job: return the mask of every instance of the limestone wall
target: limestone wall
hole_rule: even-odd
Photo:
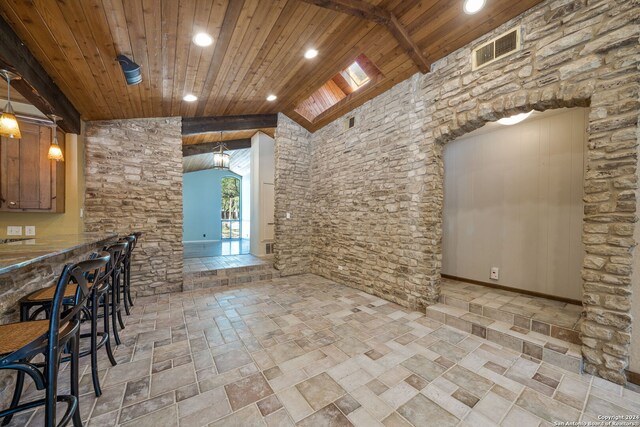
[[[443,144],[499,118],[526,111],[579,106],[590,107],[588,131],[589,137],[585,177],[585,209],[583,237],[587,252],[583,265],[585,320],[581,329],[586,370],[622,384],[625,380],[624,369],[628,367],[631,336],[631,290],[638,203],[638,120],[640,7],[638,0],[550,0],[541,4],[475,42],[437,62],[426,76],[417,74],[355,110],[356,126],[346,131],[342,118],[311,135],[288,121],[278,129],[275,146],[292,147],[290,138],[282,138],[281,128],[297,136],[296,142],[305,165],[310,147],[311,180],[307,189],[311,195],[311,271],[416,309],[437,301],[441,266],[443,172],[442,153]],[[519,24],[522,28],[522,50],[475,72],[471,68],[471,48]],[[290,235],[277,228],[275,241],[293,252],[308,253],[306,242],[296,250],[295,242],[286,243]],[[277,187],[276,212],[304,191],[298,187],[295,193],[281,194]],[[290,152],[285,162],[279,162],[277,151],[277,175],[293,162]],[[277,268],[286,269],[293,265],[292,260],[281,257]]]
[[[176,118],[141,119],[86,122],[86,178],[85,223],[86,231],[112,231],[123,235],[137,230],[145,233],[135,252],[132,265],[132,291],[138,295],[148,295],[182,290],[183,251],[182,238],[183,229],[182,196],[182,159],[181,118]]]

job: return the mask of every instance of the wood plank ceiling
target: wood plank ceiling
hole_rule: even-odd
[[[388,29],[373,22],[296,0],[2,0],[0,4],[0,15],[7,21],[86,120],[168,116],[196,117],[284,112],[310,130],[316,130],[416,72],[418,68]],[[535,5],[542,0],[488,0],[484,9],[474,16],[462,13],[463,0],[368,0],[370,4],[378,6],[393,13],[428,60],[432,63]],[[311,122],[294,112],[295,108],[361,54],[365,54],[384,75],[347,97]],[[126,86],[119,65],[114,59],[118,53],[126,55],[142,66],[143,82],[136,86]],[[215,39],[213,46],[199,47],[192,43],[192,36],[199,31],[209,32]],[[312,46],[321,52],[314,60],[304,60],[303,53]],[[200,98],[196,103],[183,102],[182,97],[191,92]],[[272,93],[279,97],[275,102],[266,102],[265,97]]]

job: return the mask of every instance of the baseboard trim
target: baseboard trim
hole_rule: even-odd
[[[640,385],[640,374],[626,369],[625,374],[626,372],[627,381],[636,385]]]
[[[453,280],[484,286],[492,288],[497,289],[519,293],[531,296],[544,298],[581,306],[582,302],[578,300],[541,293],[533,291],[525,290],[517,288],[513,288],[493,283],[459,277],[445,274],[441,274],[441,277]]]

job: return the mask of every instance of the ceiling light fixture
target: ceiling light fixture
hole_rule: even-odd
[[[58,141],[57,130],[57,121],[61,119],[61,117],[56,115],[50,115],[50,117],[54,123],[54,130],[53,128],[54,135],[53,140],[49,148],[47,158],[50,160],[60,161],[64,161],[64,157],[60,146]]]
[[[213,169],[229,170],[230,162],[230,158],[229,154],[224,152],[225,147],[226,148],[225,144],[221,142],[219,145],[219,151],[213,153]]]
[[[192,40],[197,46],[205,47],[209,46],[213,43],[213,39],[209,34],[202,32],[200,32],[195,35]]]
[[[189,102],[193,102],[197,101],[198,98],[194,95],[192,94],[188,94],[183,97],[183,99],[184,101]]]
[[[276,100],[277,98],[277,96],[273,94],[271,94],[266,97],[266,99],[267,101],[272,102]]]
[[[498,120],[498,123],[502,125],[508,125],[506,126],[514,125],[523,121],[529,117],[533,112],[533,109],[532,111],[515,115],[508,117],[503,118]]]
[[[120,64],[123,71],[124,75],[127,85],[136,85],[142,82],[142,76],[140,66],[127,57],[123,55],[118,55],[117,59]]]
[[[315,58],[318,54],[318,50],[312,48],[310,49],[309,49],[305,52],[304,57],[307,59],[311,59]]]
[[[464,3],[464,12],[467,14],[474,14],[480,11],[484,6],[486,1],[484,0],[465,0]]]
[[[0,74],[7,82],[8,89],[7,90],[7,103],[1,116],[0,117],[0,136],[4,136],[10,138],[21,139],[21,134],[15,114],[10,101],[11,79],[19,79],[20,77],[10,71],[4,70],[0,70]]]

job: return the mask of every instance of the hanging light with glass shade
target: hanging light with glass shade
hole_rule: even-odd
[[[64,157],[60,146],[58,141],[57,122],[61,117],[54,115],[50,115],[51,120],[54,122],[54,130],[53,128],[54,136],[52,142],[49,148],[47,156],[49,160],[64,161]]]
[[[219,146],[219,151],[213,153],[213,168],[223,170],[229,170],[230,158],[229,154],[224,152],[226,146],[221,142]]]
[[[10,102],[11,80],[19,79],[19,76],[7,70],[0,70],[0,74],[7,82],[7,103],[0,117],[0,136],[4,136],[10,138],[21,139],[21,134],[16,116]]]

